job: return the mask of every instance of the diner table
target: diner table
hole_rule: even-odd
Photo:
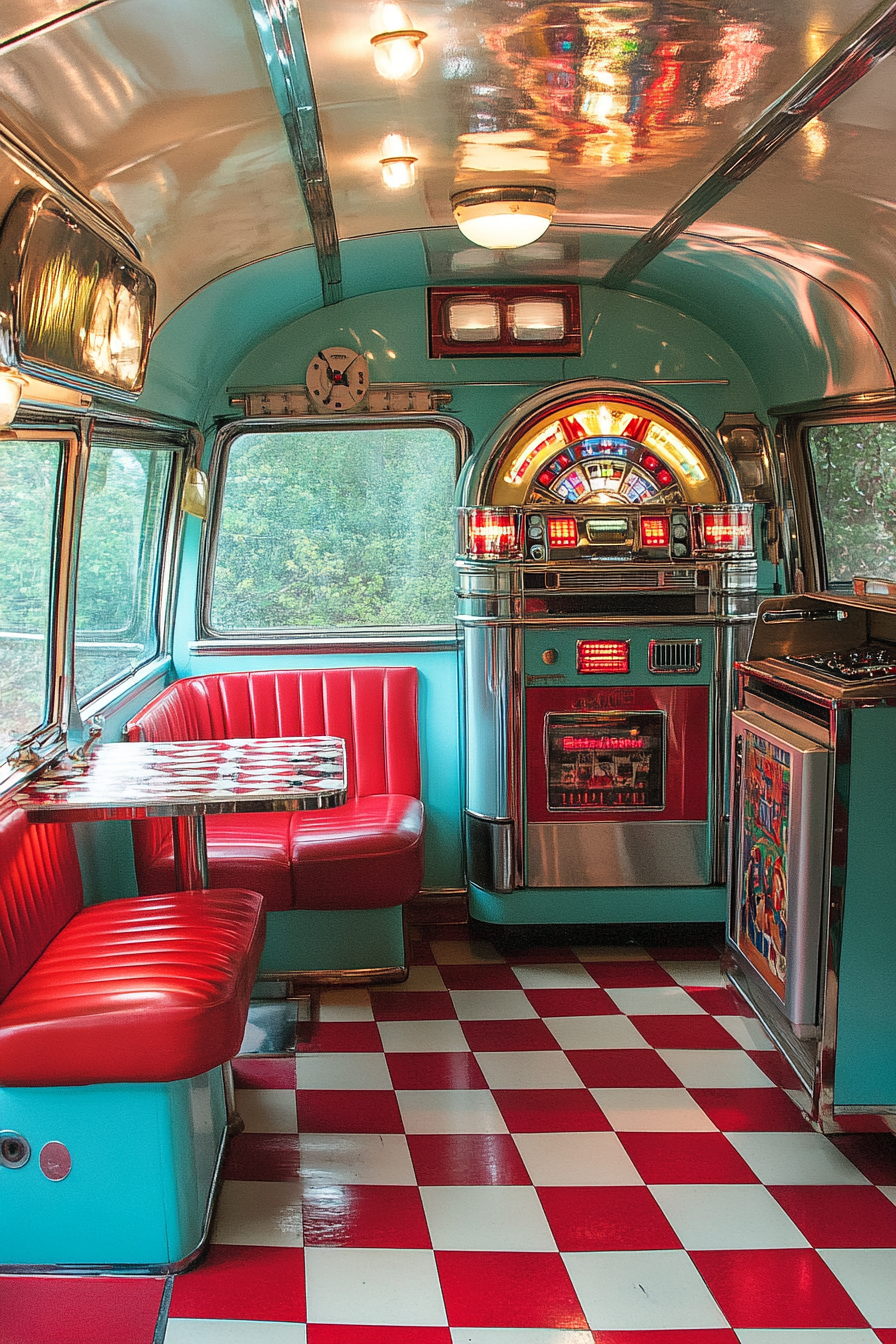
[[[83,822],[171,817],[173,826],[175,887],[180,890],[208,887],[208,871],[204,817],[210,814],[317,809],[340,806],[347,800],[345,741],[335,736],[108,743],[97,747],[81,761],[67,756],[33,778],[14,799],[34,822]]]

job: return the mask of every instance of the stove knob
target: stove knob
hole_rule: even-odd
[[[538,544],[531,545],[529,550],[530,558],[536,561],[542,561],[545,557],[545,550],[543,546]]]

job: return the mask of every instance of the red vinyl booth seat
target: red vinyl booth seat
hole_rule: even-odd
[[[344,806],[320,811],[209,816],[206,825],[210,885],[214,888],[248,885],[264,895],[267,910],[384,908],[403,904],[418,893],[422,884],[424,811],[420,796],[416,668],[308,669],[214,674],[181,680],[166,689],[126,726],[128,740],[213,740],[221,738],[332,735],[346,742],[348,800]],[[173,857],[170,823],[153,821],[133,824],[135,860],[140,891],[152,894],[172,887]]]
[[[66,824],[30,825],[20,809],[10,808],[0,819],[0,1087],[70,1086],[118,1082],[165,1082],[196,1077],[231,1059],[239,1051],[264,938],[262,896],[247,890],[194,891],[115,900],[83,909],[80,870],[71,829]]]

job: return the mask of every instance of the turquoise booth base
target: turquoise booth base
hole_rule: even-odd
[[[365,978],[364,972],[382,972],[379,978],[402,979],[406,973],[406,951],[402,905],[384,908],[355,910],[294,910],[267,913],[266,941],[259,970],[260,978],[286,977],[293,973],[312,979]]]
[[[570,889],[560,888],[523,888],[507,893],[498,893],[470,884],[469,916],[483,923],[502,926],[579,924],[680,923],[725,922],[727,899],[725,887],[607,888]]]
[[[220,1067],[196,1078],[167,1083],[104,1084],[76,1087],[0,1088],[1,1130],[22,1135],[31,1147],[30,1159],[20,1168],[0,1167],[0,1269],[91,1272],[160,1273],[183,1267],[201,1247],[207,1233],[216,1176],[227,1130],[225,1095]],[[71,1156],[71,1169],[63,1179],[48,1179],[41,1167],[41,1151],[47,1143],[63,1144]]]

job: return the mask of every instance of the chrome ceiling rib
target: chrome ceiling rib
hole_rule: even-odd
[[[848,90],[896,46],[896,2],[883,0],[823,55],[792,88],[768,108],[740,137],[732,149],[701,182],[677,203],[614,263],[601,282],[606,288],[623,289],[680,234],[696,222],[841,94]]]
[[[272,88],[285,125],[290,151],[308,215],[316,250],[324,305],[340,302],[342,295],[342,277],[338,233],[321,129],[297,0],[249,0],[264,55]]]

